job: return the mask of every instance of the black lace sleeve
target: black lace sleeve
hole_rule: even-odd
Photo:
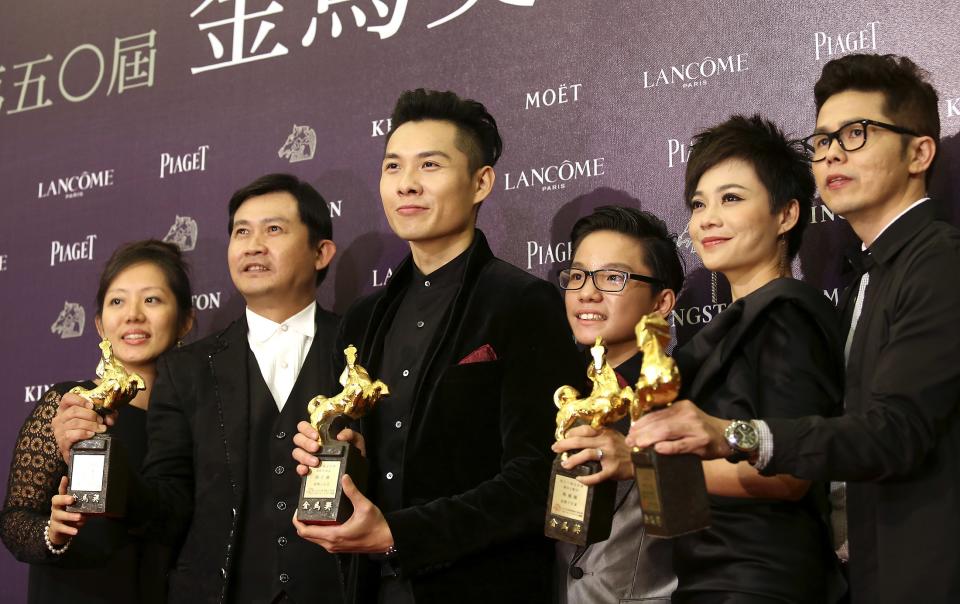
[[[44,542],[44,533],[50,514],[52,496],[56,494],[61,477],[67,473],[67,467],[60,454],[53,433],[51,422],[56,413],[61,396],[77,383],[56,384],[48,391],[24,422],[20,430],[10,467],[6,497],[0,516],[0,538],[13,555],[22,562],[41,563],[57,561],[59,557],[49,552]]]

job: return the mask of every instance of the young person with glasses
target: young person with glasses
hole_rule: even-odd
[[[561,271],[558,282],[564,293],[567,318],[578,343],[589,348],[600,335],[607,349],[607,360],[625,382],[635,384],[638,380],[643,354],[637,351],[635,327],[643,316],[655,312],[667,318],[674,306],[684,280],[684,270],[675,244],[664,223],[653,215],[631,208],[606,205],[577,221],[572,230],[573,260],[570,268]],[[668,602],[677,582],[672,570],[671,541],[646,536],[629,450],[624,441],[630,419],[597,431],[586,425],[574,427],[553,447],[554,453],[573,452],[563,464],[567,469],[588,461],[599,460],[602,471],[581,479],[586,484],[596,484],[606,480],[618,480],[615,514],[610,538],[585,548],[558,542],[558,595],[560,603],[618,603],[622,601]]]
[[[819,192],[832,211],[845,217],[863,243],[855,264],[861,274],[848,288],[841,301],[847,359],[843,417],[786,419],[768,414],[759,428],[769,435],[752,457],[763,475],[787,473],[809,480],[846,480],[850,590],[853,603],[960,602],[960,553],[955,542],[960,530],[960,359],[960,282],[955,278],[960,261],[960,231],[937,218],[936,202],[926,199],[926,188],[937,151],[940,129],[937,94],[924,72],[909,59],[890,55],[849,55],[827,63],[814,89],[817,109],[816,132],[806,139]],[[729,456],[732,446],[723,436],[729,422],[683,401],[658,417],[643,418],[633,426],[628,441],[666,453],[694,452],[706,458]]]

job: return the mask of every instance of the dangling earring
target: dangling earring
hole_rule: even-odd
[[[711,298],[712,304],[716,305],[718,297],[718,280],[716,271],[711,271]]]
[[[785,234],[781,234],[778,241],[779,265],[779,273],[781,277],[785,277],[792,276],[792,272],[787,259],[787,243]]]

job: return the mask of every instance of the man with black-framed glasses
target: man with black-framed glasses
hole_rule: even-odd
[[[844,216],[863,243],[861,251],[852,259],[859,274],[840,300],[846,338],[845,414],[835,418],[810,417],[793,420],[767,418],[759,431],[767,436],[752,458],[763,475],[790,474],[804,479],[845,481],[849,545],[849,583],[852,603],[960,602],[960,552],[955,542],[960,532],[960,348],[960,279],[960,231],[937,218],[936,202],[926,197],[926,186],[935,160],[940,130],[937,95],[923,71],[907,58],[890,55],[850,55],[828,62],[814,90],[818,109],[816,133],[804,139],[822,198],[832,212]],[[628,442],[664,453],[695,452],[706,458],[727,457],[733,448],[722,435],[729,422],[704,414],[689,403],[680,403],[663,412],[646,416],[633,426]]]

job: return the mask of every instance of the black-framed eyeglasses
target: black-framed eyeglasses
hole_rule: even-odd
[[[592,278],[595,288],[600,291],[614,293],[622,291],[625,287],[628,280],[635,280],[662,287],[664,282],[653,277],[611,269],[602,269],[591,271],[573,268],[560,270],[558,278],[559,287],[565,290],[577,290],[583,287],[588,277]]]
[[[832,133],[817,133],[800,140],[803,146],[814,163],[825,159],[833,140],[837,141],[843,150],[849,152],[862,148],[867,143],[868,126],[872,126],[885,129],[900,134],[914,136],[921,136],[911,130],[887,123],[866,119],[848,123]]]

